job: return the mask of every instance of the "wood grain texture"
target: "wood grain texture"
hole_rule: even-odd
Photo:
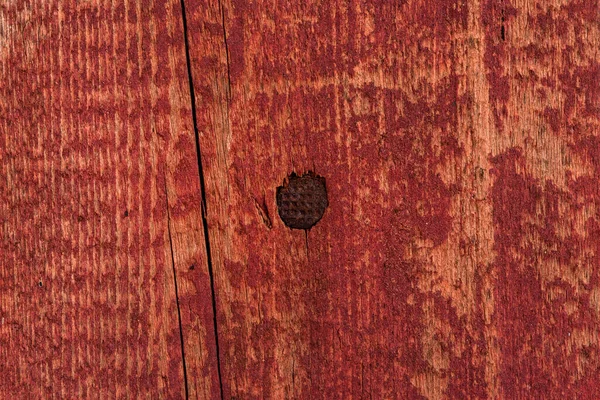
[[[291,1],[187,0],[192,69],[196,94],[198,127],[206,183],[207,215],[215,285],[224,398],[395,398],[402,399],[483,398],[599,398],[598,327],[600,309],[598,181],[600,168],[598,57],[599,6],[597,1],[452,0],[356,1]],[[275,190],[289,173],[311,170],[326,178],[330,205],[323,218],[309,233],[287,229],[277,216]]]
[[[176,1],[11,1],[0,6],[0,289],[0,398],[72,399],[81,398],[184,398],[188,393],[197,398],[219,398],[210,289],[200,207],[201,200],[180,3]],[[188,336],[184,338],[188,389],[184,369],[174,272],[177,276],[182,322]]]
[[[397,399],[600,399],[600,190],[600,83],[600,5],[598,1],[486,0],[315,1],[169,0],[21,0],[0,6],[0,398]],[[310,170],[326,178],[329,205],[322,220],[308,232],[287,229],[277,214],[275,192],[289,174]]]

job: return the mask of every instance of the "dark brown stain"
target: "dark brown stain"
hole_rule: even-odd
[[[328,201],[325,178],[317,175],[314,172],[310,171],[300,176],[293,173],[284,181],[283,186],[277,187],[276,197],[278,212],[280,217],[287,227],[294,229],[310,229],[321,219],[328,205]]]

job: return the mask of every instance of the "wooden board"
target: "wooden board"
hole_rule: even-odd
[[[599,331],[600,311],[600,95],[599,72],[600,5],[597,1],[483,0],[318,1],[164,0],[112,2],[104,0],[31,0],[0,7],[0,398],[396,399],[518,398],[551,399],[600,397]],[[330,204],[322,220],[308,232],[286,228],[277,213],[275,192],[289,174],[310,171],[325,177]]]
[[[207,213],[215,286],[224,398],[598,398],[598,341],[598,117],[598,2],[522,1],[349,1],[187,1],[190,45],[207,194]],[[322,221],[309,232],[287,230],[276,214],[275,191],[289,173],[311,170],[326,178],[330,205]]]
[[[0,228],[0,398],[183,398],[188,392],[197,398],[219,398],[214,339],[213,316],[200,208],[200,192],[180,3],[176,1],[72,1],[20,1],[0,6]],[[185,373],[180,323],[191,336],[185,339]],[[180,295],[180,320],[176,294]]]

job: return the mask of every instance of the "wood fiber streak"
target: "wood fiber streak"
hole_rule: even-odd
[[[599,2],[522,0],[283,1],[187,0],[192,72],[196,96],[198,126],[206,185],[207,217],[214,273],[224,397],[241,399],[284,398],[322,399],[599,398],[600,231],[599,192],[600,165]],[[330,205],[321,221],[307,233],[288,229],[277,216],[275,190],[289,173],[312,171],[326,178]]]
[[[189,392],[194,398],[219,398],[210,290],[200,206],[201,201],[183,33],[180,1],[116,1],[34,0],[6,2],[0,6],[0,247],[0,399],[183,398],[186,394],[174,274],[176,273],[185,346]]]

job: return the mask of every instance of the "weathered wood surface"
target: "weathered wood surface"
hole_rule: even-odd
[[[211,300],[200,207],[200,195],[180,1],[81,2],[82,1],[17,1],[0,4],[0,222],[0,398],[68,399],[87,398],[183,398],[186,392],[174,275],[176,271],[183,326],[195,337],[186,342],[185,357],[188,392],[198,398],[219,398]]]
[[[122,6],[109,2],[37,1],[0,5],[0,224],[0,397],[109,398],[274,398],[325,399],[599,398],[600,244],[600,124],[599,52],[600,6],[597,1],[418,0],[326,2],[317,0],[280,2],[228,0],[128,1]],[[326,178],[330,204],[322,220],[308,232],[287,229],[277,215],[275,192],[289,173],[312,170]],[[194,130],[198,133],[199,163]]]
[[[188,1],[192,63],[207,194],[208,221],[215,279],[224,398],[595,398],[600,396],[598,355],[599,287],[598,142],[598,44],[600,17],[597,2],[526,1],[404,1],[298,2]],[[330,206],[322,221],[308,233],[287,230],[276,214],[275,189],[289,172],[312,170],[326,177]]]

